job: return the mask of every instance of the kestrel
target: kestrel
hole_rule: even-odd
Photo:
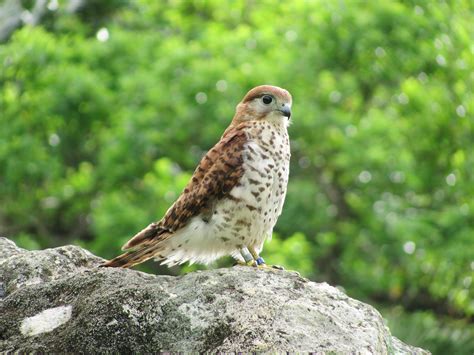
[[[225,255],[232,255],[238,262],[250,265],[264,265],[264,261],[259,255],[267,238],[271,238],[273,229],[281,213],[286,193],[289,173],[290,147],[287,129],[290,122],[292,98],[289,92],[279,87],[263,85],[250,90],[236,108],[236,112],[230,125],[225,131],[220,140],[201,160],[190,181],[162,219],[149,225],[137,234],[122,247],[125,253],[103,264],[103,266],[122,267],[129,267],[153,258],[163,264],[170,266],[186,262],[207,264]]]

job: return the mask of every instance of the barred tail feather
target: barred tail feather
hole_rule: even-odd
[[[160,234],[164,231],[160,228],[158,223],[154,222],[149,225],[129,240],[126,244],[122,246],[122,250],[127,250],[147,241],[148,240],[153,238]]]
[[[140,263],[144,262],[152,258],[159,258],[159,253],[162,248],[158,244],[153,244],[143,248],[141,248],[136,250],[128,251],[100,265],[102,267],[117,267],[128,268]]]

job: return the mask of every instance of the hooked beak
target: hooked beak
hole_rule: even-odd
[[[284,104],[283,104],[282,108],[277,111],[281,112],[281,114],[289,119],[291,116],[291,109],[288,105]]]

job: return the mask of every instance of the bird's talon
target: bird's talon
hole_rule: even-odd
[[[247,262],[241,261],[236,261],[233,266],[250,266],[252,267],[257,266],[256,262],[253,260]]]
[[[271,267],[275,269],[281,270],[285,270],[285,268],[283,266],[279,265],[272,265]]]

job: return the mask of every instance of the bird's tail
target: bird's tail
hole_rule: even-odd
[[[161,249],[161,245],[154,243],[135,250],[128,251],[100,265],[102,267],[117,267],[128,268],[148,260],[152,258],[163,258],[159,253]]]

